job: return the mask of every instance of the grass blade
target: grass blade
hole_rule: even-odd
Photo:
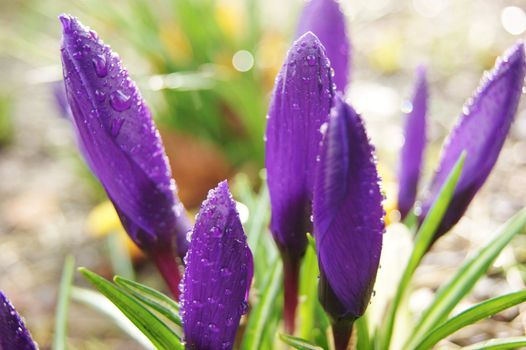
[[[165,350],[184,350],[183,346],[180,342],[178,336],[173,331],[146,308],[131,296],[115,285],[94,273],[84,268],[78,269],[84,276],[88,280],[105,296],[117,306],[129,320],[135,324],[139,329],[158,349]]]
[[[136,341],[144,348],[150,350],[155,350],[155,348],[151,342],[114,304],[101,294],[97,292],[83,288],[73,287],[71,295],[72,299],[89,307],[104,315],[112,320],[114,324]]]
[[[266,284],[263,289],[258,303],[251,312],[249,318],[241,347],[241,349],[248,350],[256,350],[260,348],[265,327],[268,323],[272,323],[268,320],[272,317],[272,310],[282,286],[282,266],[280,260],[276,260],[266,280]]]
[[[356,320],[355,323],[357,337],[357,341],[356,350],[366,350],[373,349],[370,338],[368,325],[367,314],[366,314]]]
[[[423,339],[428,331],[444,321],[462,298],[470,292],[476,283],[486,272],[501,252],[517,234],[523,231],[526,224],[526,207],[515,215],[502,226],[496,236],[487,246],[482,249],[463,265],[449,283],[444,286],[438,291],[434,301],[430,306],[423,314],[417,324],[411,338],[406,346],[409,348]]]
[[[323,348],[322,348],[310,343],[304,339],[284,334],[280,334],[279,336],[282,341],[288,345],[295,349],[302,350],[323,350]]]
[[[182,321],[179,315],[179,304],[162,293],[154,289],[133,281],[120,276],[115,276],[114,281],[117,285],[135,297],[142,303],[163,315],[169,320],[182,327]]]
[[[391,340],[398,308],[403,298],[413,274],[425,253],[440,222],[447,209],[452,197],[463,167],[465,156],[465,152],[463,152],[455,164],[432,207],[417,233],[415,245],[407,265],[401,278],[399,287],[388,310],[387,319],[384,328],[385,330],[380,341],[380,348],[384,350],[388,350]]]
[[[526,337],[517,337],[498,339],[493,339],[486,341],[474,344],[470,346],[461,348],[461,350],[496,350],[513,349],[517,349],[521,347],[526,347]]]
[[[526,291],[520,291],[493,298],[480,303],[468,309],[453,317],[427,334],[424,340],[419,343],[413,350],[424,350],[429,349],[441,340],[452,334],[462,328],[466,326],[493,315],[499,312],[523,302],[526,300]]]
[[[74,264],[75,264],[73,256],[70,255],[66,257],[62,274],[60,285],[59,295],[56,309],[55,332],[52,346],[53,350],[66,350],[67,324],[71,290],[74,272]]]

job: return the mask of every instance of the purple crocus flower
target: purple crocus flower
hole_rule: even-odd
[[[415,202],[426,141],[426,120],[428,93],[426,74],[425,67],[419,66],[416,72],[416,80],[414,94],[411,103],[411,110],[408,112],[404,131],[405,141],[401,153],[399,172],[399,180],[398,209],[401,215],[401,219],[404,219],[411,209]]]
[[[354,320],[363,315],[370,299],[379,263],[384,229],[382,199],[373,147],[369,143],[361,117],[347,104],[337,97],[332,110],[328,128],[321,148],[314,189],[313,206],[314,231],[320,272],[319,293],[319,300],[331,319],[336,349],[345,349],[349,341]]]
[[[13,306],[2,291],[0,291],[0,350],[36,350],[37,347],[32,338],[23,321]]]
[[[297,38],[305,33],[310,31],[316,35],[325,48],[332,67],[334,71],[333,81],[340,91],[344,91],[349,81],[350,65],[351,61],[350,56],[350,42],[346,28],[345,17],[338,2],[334,0],[312,0],[306,3],[300,18],[297,30]]]
[[[425,217],[456,161],[463,151],[467,152],[462,174],[455,190],[453,198],[434,237],[435,240],[445,233],[460,220],[474,196],[485,182],[496,162],[515,115],[521,94],[525,73],[525,56],[523,43],[519,42],[507,51],[502,58],[498,59],[496,64],[492,71],[484,75],[474,97],[469,99],[465,106],[457,124],[447,139],[443,148],[440,162],[430,186],[429,192],[423,203],[421,221]]]
[[[237,211],[226,180],[209,192],[207,199],[202,205],[193,230],[186,262],[186,269],[183,281],[182,309],[183,329],[187,349],[227,350],[232,349],[240,319],[247,309],[247,300],[253,274],[252,257]]]
[[[323,46],[315,35],[309,32],[299,38],[292,46],[276,80],[268,115],[266,134],[266,157],[265,161],[271,206],[271,219],[270,228],[284,259],[285,297],[285,323],[288,331],[292,332],[294,325],[294,318],[297,300],[298,276],[300,261],[305,252],[307,244],[306,232],[311,231],[311,203],[315,164],[322,135],[320,130],[328,118],[334,93],[330,65]]]
[[[61,51],[66,94],[73,116],[72,121],[82,153],[94,174],[98,177],[115,207],[126,230],[135,243],[152,257],[174,293],[178,295],[179,274],[172,252],[175,243],[179,256],[184,257],[187,248],[186,233],[191,227],[182,205],[177,196],[176,187],[160,137],[149,110],[134,83],[129,77],[118,56],[100,40],[95,32],[84,26],[74,16],[60,15],[63,28],[63,38]]]

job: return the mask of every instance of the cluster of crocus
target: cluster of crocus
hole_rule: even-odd
[[[497,62],[492,71],[484,75],[475,93],[464,105],[460,118],[444,144],[440,161],[423,201],[419,219],[423,221],[459,156],[464,150],[467,154],[462,175],[457,186],[452,200],[434,236],[434,242],[452,228],[462,217],[475,195],[487,179],[497,160],[514,118],[520,98],[526,72],[524,46],[521,41],[508,50]],[[415,201],[425,143],[425,118],[427,102],[427,87],[423,68],[417,71],[417,81],[412,104],[413,109],[407,119],[405,131],[405,143],[402,151],[401,162],[399,200],[399,208],[403,218],[409,212]]]
[[[118,57],[100,40],[95,32],[82,25],[75,17],[63,14],[60,18],[63,28],[62,59],[67,98],[79,147],[88,165],[100,181],[114,205],[127,232],[134,242],[153,259],[176,297],[182,292],[182,313],[186,346],[190,349],[232,349],[241,314],[246,313],[248,293],[252,278],[252,258],[237,211],[226,182],[222,182],[211,192],[202,206],[193,229],[176,194],[176,189],[161,140],[148,108]],[[175,258],[175,250],[186,264],[183,283],[179,282],[179,270]]]
[[[339,95],[339,91],[344,91],[347,84],[349,57],[349,45],[345,28],[345,20],[337,2],[330,0],[314,0],[307,4],[302,15],[299,31],[302,36],[292,45],[276,81],[268,115],[266,135],[266,165],[272,212],[271,231],[280,249],[284,264],[285,305],[284,316],[286,329],[293,333],[297,298],[297,284],[299,263],[305,252],[307,231],[314,234],[320,270],[319,299],[332,321],[334,338],[337,349],[343,349],[347,346],[354,321],[363,314],[371,296],[379,261],[384,228],[382,202],[373,148],[370,144],[360,117]]]

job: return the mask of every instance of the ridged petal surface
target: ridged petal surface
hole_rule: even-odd
[[[74,17],[63,14],[60,18],[63,26],[63,38],[61,51],[65,86],[67,97],[73,116],[72,120],[79,142],[81,150],[94,174],[98,177],[116,208],[127,231],[133,240],[144,250],[166,249],[171,246],[176,233],[179,254],[184,255],[186,248],[185,233],[190,228],[183,205],[178,200],[168,161],[157,129],[151,115],[134,82],[129,78],[127,70],[122,66],[119,56],[115,54],[100,40],[95,32],[84,26]]]
[[[345,91],[347,85],[349,80],[351,59],[351,47],[349,38],[347,33],[345,17],[338,2],[334,0],[312,0],[306,3],[300,18],[297,31],[297,38],[310,31],[316,35],[325,48],[328,57],[335,74],[333,80],[338,90]]]
[[[303,255],[307,244],[306,233],[311,229],[310,214],[315,164],[322,135],[320,129],[328,119],[334,93],[329,63],[323,47],[315,35],[309,32],[300,37],[289,50],[286,60],[276,80],[268,115],[266,134],[266,158],[265,162],[271,203],[271,230],[280,248],[289,254],[299,256]]]
[[[247,311],[247,299],[253,273],[252,258],[234,201],[228,188],[228,184],[225,180],[214,189],[210,191],[207,199],[202,205],[192,233],[188,254],[186,258],[186,268],[183,281],[182,312],[184,335],[187,348],[199,350],[221,350],[232,349],[241,316]]]
[[[373,147],[369,143],[361,117],[347,104],[338,99],[331,113],[328,129],[323,142],[316,174],[313,203],[314,230],[320,271],[320,301],[328,313],[335,319],[355,319],[363,314],[369,302],[379,263],[384,229],[382,201]]]
[[[36,350],[37,347],[33,341],[30,334],[21,318],[5,295],[0,290],[0,350]]]
[[[412,108],[408,114],[405,122],[404,137],[405,141],[401,153],[399,171],[399,182],[398,207],[402,220],[409,213],[415,202],[421,171],[426,142],[426,120],[428,93],[426,74],[425,68],[421,66],[417,68],[414,92],[411,102]]]
[[[430,189],[422,208],[422,219],[425,217],[455,163],[463,150],[467,152],[462,174],[457,185],[453,198],[435,235],[435,239],[445,233],[460,220],[472,199],[485,182],[496,162],[510,128],[516,112],[524,82],[525,70],[525,56],[523,43],[519,42],[505,53],[497,62],[495,66],[490,72],[485,74],[473,97],[468,100],[458,121],[445,143],[443,148],[440,162],[431,184]]]

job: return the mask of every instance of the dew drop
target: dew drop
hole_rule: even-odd
[[[96,73],[98,77],[104,77],[108,74],[108,70],[106,57],[104,54],[100,54],[95,56],[92,60],[93,65],[95,69]]]
[[[102,91],[98,89],[96,89],[95,92],[95,96],[97,100],[97,101],[102,102],[105,100],[105,93]]]
[[[211,236],[215,238],[220,238],[222,234],[222,231],[217,227],[215,226],[211,228],[210,231],[209,230]]]
[[[230,271],[230,269],[226,267],[224,267],[220,269],[221,276],[226,277],[228,277],[232,275],[232,271]]]
[[[299,110],[300,109],[298,104],[297,103],[293,103],[292,105],[292,109],[295,110]]]
[[[115,111],[121,112],[126,110],[130,108],[132,101],[131,102],[131,97],[125,94],[120,90],[115,90],[110,96],[110,104]]]
[[[92,39],[97,40],[99,39],[98,34],[93,30],[89,30],[89,34]]]
[[[413,105],[411,101],[405,100],[407,101],[402,102],[401,107],[401,111],[404,113],[408,113],[412,112],[413,108]]]
[[[316,61],[316,57],[313,55],[307,55],[306,60],[309,66],[311,66],[315,65]]]
[[[121,129],[124,122],[124,119],[120,118],[116,118],[111,121],[110,131],[112,135],[114,137],[118,135]]]

